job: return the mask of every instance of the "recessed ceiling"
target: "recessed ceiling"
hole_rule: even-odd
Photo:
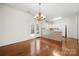
[[[52,18],[61,16],[62,17],[69,16],[75,14],[75,12],[79,12],[79,3],[42,3],[41,7],[42,11],[47,17],[47,19],[52,19]],[[11,6],[16,8],[27,12],[34,16],[37,12],[39,7],[38,4],[39,3],[5,3],[7,4],[3,4],[6,5]]]

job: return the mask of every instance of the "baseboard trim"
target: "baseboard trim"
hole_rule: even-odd
[[[79,40],[78,38],[70,37],[66,37],[69,39],[78,39]],[[64,38],[65,38],[65,36],[61,36]]]

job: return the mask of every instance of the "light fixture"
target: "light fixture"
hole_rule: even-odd
[[[34,17],[34,19],[39,20],[37,21],[41,21],[45,20],[46,16],[44,16],[41,10],[41,3],[37,4],[39,5],[39,11],[37,13]]]
[[[52,19],[49,21],[54,21],[61,20],[63,18],[61,17],[57,17]]]

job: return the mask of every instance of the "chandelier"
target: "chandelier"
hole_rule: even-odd
[[[37,21],[41,21],[45,20],[46,16],[45,17],[41,11],[41,3],[37,4],[39,5],[39,10],[35,16],[34,19],[39,20]]]

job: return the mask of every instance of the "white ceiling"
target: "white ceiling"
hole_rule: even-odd
[[[61,17],[59,16],[64,17],[68,16],[73,15],[77,12],[79,12],[79,3],[42,3],[41,8],[43,12],[47,17],[47,19],[51,19],[55,17]],[[38,9],[39,8],[38,3],[7,3],[9,4],[6,3],[5,5],[11,6],[19,9],[29,13],[32,15],[35,15],[37,13]]]

